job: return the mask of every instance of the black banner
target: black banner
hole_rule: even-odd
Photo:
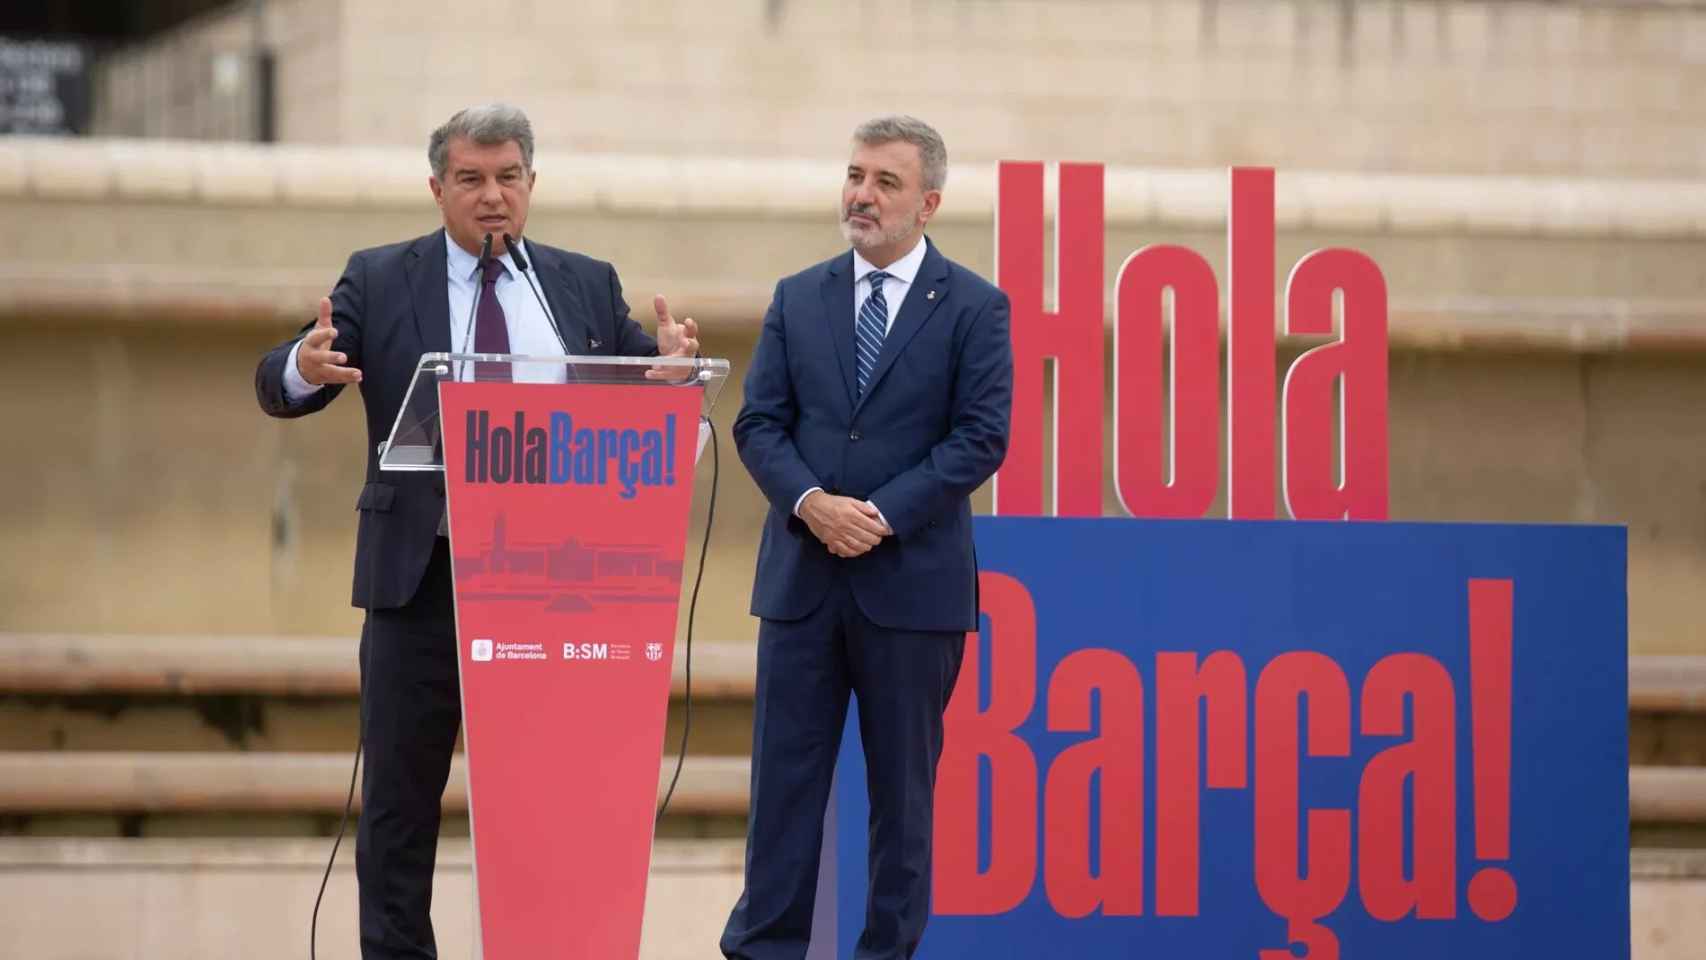
[[[92,49],[87,44],[63,40],[34,40],[0,37],[0,134],[84,134],[89,132]]]

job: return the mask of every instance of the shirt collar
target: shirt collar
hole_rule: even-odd
[[[478,259],[455,243],[446,230],[447,267],[449,276],[458,279],[477,279],[479,268]],[[507,276],[517,275],[516,267],[506,248],[505,253],[495,258],[504,264]],[[526,243],[524,239],[517,240],[525,255],[526,251]]]
[[[912,283],[921,267],[926,251],[928,240],[921,236],[920,239],[908,253],[884,269],[888,275],[906,284]],[[855,285],[870,273],[878,269],[863,257],[858,251],[854,249],[853,254]]]

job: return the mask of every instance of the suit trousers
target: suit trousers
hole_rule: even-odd
[[[802,960],[809,944],[823,836],[823,821],[851,695],[856,696],[871,807],[867,916],[854,956],[860,960],[911,958],[921,940],[929,912],[935,775],[943,743],[943,713],[959,672],[966,636],[964,632],[918,632],[883,628],[864,615],[845,578],[838,576],[818,609],[799,621],[760,621],[750,806],[744,892],[733,909],[720,943],[724,956],[741,960]]]
[[[365,753],[356,854],[362,960],[419,960],[438,957],[430,915],[441,806],[461,717],[452,581],[448,542],[438,537],[426,573],[414,597],[402,608],[368,610],[361,639],[361,726]]]

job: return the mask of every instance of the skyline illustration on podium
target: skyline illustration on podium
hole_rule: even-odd
[[[494,518],[489,539],[469,545],[472,552],[455,554],[455,569],[461,603],[542,604],[547,612],[569,614],[585,613],[607,605],[645,603],[674,603],[680,590],[682,564],[665,559],[663,547],[654,544],[590,542],[576,536],[537,541],[510,540],[506,515],[500,511]]]

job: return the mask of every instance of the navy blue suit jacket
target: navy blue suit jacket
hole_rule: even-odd
[[[377,448],[389,435],[422,353],[452,351],[445,236],[442,229],[414,240],[353,253],[331,296],[337,347],[364,376],[359,385],[365,407],[368,438],[366,481],[357,503],[359,513],[352,604],[371,609],[401,607],[415,594],[431,556],[444,506],[443,473],[379,472]],[[612,265],[528,239],[525,245],[531,266],[570,355],[652,356],[657,354],[656,342],[631,317]],[[283,378],[291,347],[314,326],[311,320],[298,334],[265,354],[256,370],[255,385],[259,406],[270,416],[290,418],[317,412],[337,397],[343,386],[330,384],[295,405],[285,396]],[[458,330],[466,318],[456,318]]]
[[[931,244],[886,338],[866,392],[859,397],[855,380],[853,259],[851,251],[778,282],[745,385],[745,402],[733,429],[740,456],[770,503],[758,556],[751,611],[761,618],[786,621],[806,617],[820,604],[834,578],[846,576],[862,612],[879,626],[901,630],[962,631],[977,627],[977,589],[969,497],[1004,461],[1013,386],[1008,297],[988,282],[942,256]],[[836,558],[791,511],[800,495],[812,486],[875,503],[895,533],[857,559]]]

